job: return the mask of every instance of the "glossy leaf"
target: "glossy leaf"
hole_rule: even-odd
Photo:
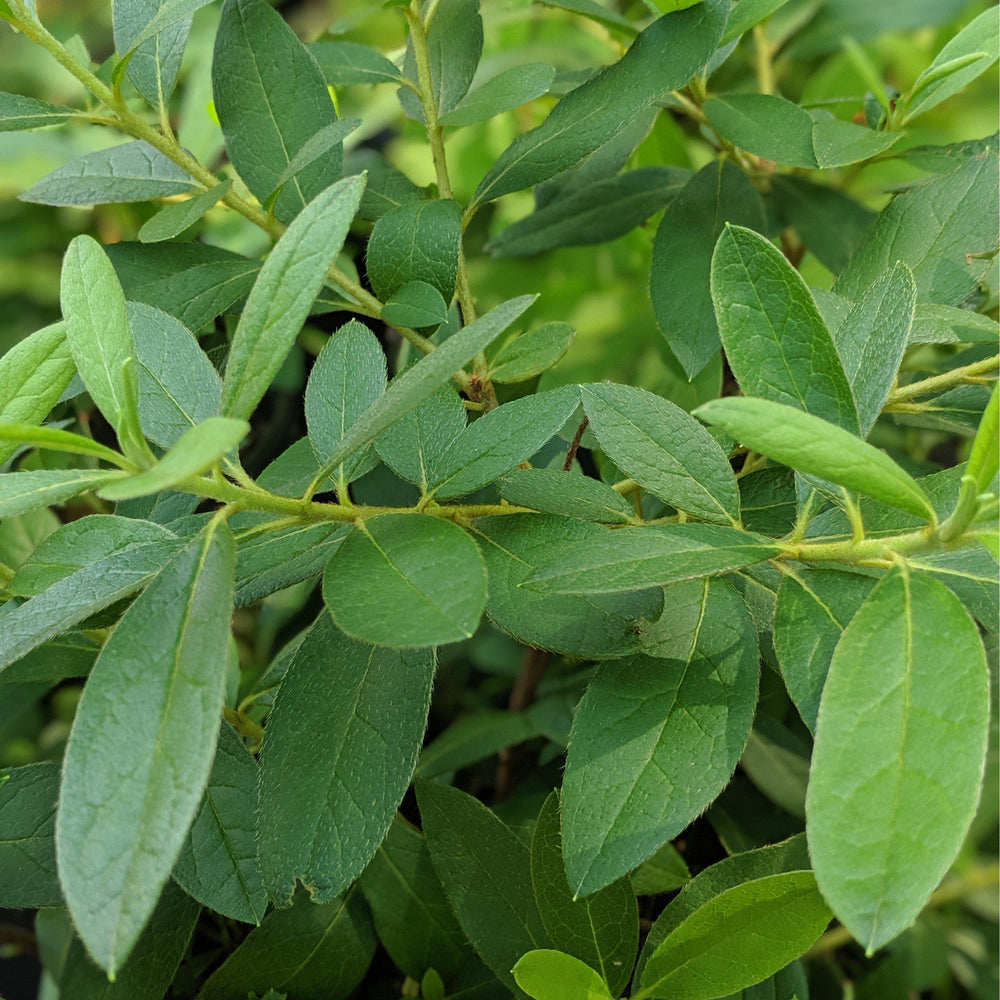
[[[715,798],[728,781],[745,746],[755,710],[757,690],[757,651],[753,624],[737,593],[726,583],[705,581],[684,593],[700,608],[699,625],[686,648],[676,649],[670,658],[642,656],[608,662],[600,667],[577,710],[570,739],[563,789],[563,838],[568,877],[575,895],[586,895],[629,872],[686,827]]]
[[[432,653],[383,649],[355,641],[339,631],[323,610],[295,653],[281,684],[266,732],[261,761],[259,845],[264,882],[271,897],[282,906],[290,903],[297,878],[309,889],[315,902],[331,901],[361,873],[384,838],[410,780],[425,729],[435,663]]]
[[[364,177],[348,177],[322,191],[297,217],[272,250],[251,289],[231,344],[223,385],[222,415],[246,419],[251,415],[283,362],[306,318],[330,266],[339,252],[357,208],[364,185]]]
[[[734,397],[706,403],[695,412],[698,417],[722,429],[747,446],[803,473],[816,476],[874,497],[892,506],[932,521],[936,516],[930,502],[918,484],[886,454],[845,430],[793,407],[767,400]]]
[[[877,585],[845,630],[834,652],[820,706],[807,803],[807,825],[810,853],[821,889],[840,920],[870,952],[891,940],[911,924],[952,863],[962,843],[979,798],[989,717],[989,678],[977,628],[959,602],[943,585],[923,575],[895,568]]]
[[[329,563],[324,577],[323,598],[335,621],[347,633],[367,642],[401,648],[437,646],[471,637],[477,627],[486,601],[486,570],[475,543],[461,527],[441,519],[415,514],[389,514],[366,519],[346,538]]]
[[[196,812],[211,767],[222,705],[231,605],[234,547],[227,528],[220,524],[204,532],[182,549],[123,617],[94,666],[77,713],[66,751],[56,829],[59,876],[75,923],[95,960],[112,975],[122,966],[153,911]],[[128,690],[131,712],[122,712],[120,691]]]

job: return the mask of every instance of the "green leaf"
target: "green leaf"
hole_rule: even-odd
[[[702,370],[719,348],[720,340],[709,285],[712,255],[725,223],[744,225],[759,232],[765,228],[763,206],[760,196],[743,171],[727,160],[721,159],[705,166],[693,176],[668,204],[655,236],[650,277],[650,293],[658,325],[670,348],[690,378]]]
[[[567,169],[614,138],[655,101],[673,89],[681,88],[702,68],[714,52],[725,24],[729,5],[718,0],[706,0],[695,7],[659,18],[639,35],[621,59],[566,95],[540,126],[519,137],[496,161],[479,184],[472,204],[482,203],[541,182]]]
[[[561,322],[545,323],[536,329],[525,332],[503,346],[492,359],[490,367],[491,380],[501,383],[514,383],[528,380],[552,367],[564,356],[575,336],[576,331],[570,324]]]
[[[138,140],[80,156],[44,176],[20,196],[20,200],[40,204],[63,206],[86,206],[146,201],[196,190],[198,186],[186,171],[144,141]]]
[[[76,117],[77,113],[74,109],[53,104],[33,98],[0,91],[0,132],[31,129],[62,124]]]
[[[740,148],[771,161],[793,167],[814,168],[818,166],[813,147],[813,120],[807,111],[790,101],[771,94],[728,93],[714,96],[705,102],[704,112],[711,126],[721,136]]]
[[[426,36],[426,47],[431,79],[431,95],[439,114],[446,114],[465,96],[474,77],[483,48],[483,25],[479,10],[479,0],[442,0],[435,9]],[[417,94],[402,87],[399,92],[399,100],[406,114],[419,121],[424,121],[422,104]],[[412,38],[406,52],[403,67],[407,77],[416,84],[419,78]]]
[[[762,399],[731,397],[710,402],[698,408],[695,415],[728,433],[748,447],[805,474],[814,475],[873,497],[931,522],[937,521],[934,509],[921,487],[886,454],[840,427],[790,406]]]
[[[646,962],[668,936],[688,918],[724,891],[774,874],[804,870],[810,866],[805,834],[799,834],[779,843],[730,855],[700,872],[668,904],[654,923],[645,942],[636,967],[636,981],[643,981]]]
[[[38,681],[46,681],[54,684],[59,681],[74,677],[82,677],[88,674],[99,651],[100,647],[81,632],[71,632],[58,639],[45,643],[4,669],[0,682],[10,684],[20,684]]]
[[[575,413],[579,404],[579,389],[575,386],[565,386],[547,392],[523,397],[495,408],[466,427],[453,441],[435,464],[428,494],[444,499],[466,495],[490,483],[539,451]]]
[[[436,199],[432,201],[409,202],[382,215],[373,227],[366,251],[367,275],[376,294],[383,300],[389,299],[402,287],[412,281],[421,281],[434,286],[447,303],[451,301],[455,288],[462,235],[461,209],[456,201]]]
[[[117,972],[114,982],[110,982],[106,973],[96,965],[78,937],[74,934],[66,910],[40,910],[39,921],[65,920],[58,982],[61,996],[71,996],[76,1000],[131,1000],[131,998],[161,996],[167,991],[188,948],[202,908],[178,887],[168,882],[149,921],[128,960]]]
[[[70,244],[63,259],[60,296],[69,348],[87,390],[116,432],[122,446],[128,454],[142,453],[143,445],[138,412],[138,383],[135,366],[135,349],[123,291],[113,267],[100,245],[89,236],[76,236]]]
[[[638,946],[638,911],[635,894],[627,877],[621,878],[582,900],[576,899],[567,881],[563,858],[558,794],[554,792],[546,799],[536,822],[531,843],[531,871],[536,900],[543,923],[555,947],[598,971],[608,990],[618,997],[630,979]]]
[[[357,128],[361,123],[360,119],[341,119],[326,125],[310,137],[301,147],[282,172],[272,193],[265,199],[264,208],[270,210],[288,183],[293,180],[306,168],[333,150],[335,159],[341,156],[341,144],[344,138]]]
[[[680,889],[691,880],[691,874],[683,858],[673,844],[668,841],[629,875],[636,896],[656,895]]]
[[[64,323],[60,322],[36,331],[17,343],[0,358],[0,421],[7,423],[37,424],[44,420],[71,381],[77,368],[71,356]],[[17,443],[0,444],[0,463],[6,461],[17,449]]]
[[[203,800],[192,824],[173,870],[173,877],[189,895],[216,912],[236,920],[257,924],[263,919],[267,904],[267,896],[260,872],[257,853],[258,768],[242,739],[228,724],[222,723],[219,740]]]
[[[704,520],[725,524],[739,524],[739,498],[735,475],[723,451],[709,433],[691,416],[669,401],[646,391],[628,386],[599,383],[581,387],[584,408],[601,448],[623,472],[646,490],[675,507]]]
[[[344,175],[349,175],[367,171],[367,184],[358,211],[358,217],[371,222],[377,221],[382,215],[407,202],[424,200],[428,193],[424,188],[419,187],[402,172],[388,162],[384,155],[373,149],[362,147],[351,150],[345,156]]]
[[[416,770],[418,776],[429,779],[465,768],[510,746],[516,745],[538,735],[538,730],[528,713],[485,709],[460,717],[426,746],[421,753]]]
[[[361,873],[382,841],[410,781],[425,729],[435,663],[432,653],[389,650],[357,642],[341,633],[323,610],[299,646],[283,679],[267,727],[261,761],[259,847],[265,886],[278,905],[288,905],[299,877],[317,902],[330,901]]]
[[[498,483],[501,496],[511,504],[528,507],[543,512],[610,524],[622,524],[635,522],[635,514],[625,499],[608,485],[597,480],[568,471],[553,469],[517,469],[510,470]]]
[[[741,599],[727,583],[704,580],[674,596],[700,608],[695,634],[668,658],[641,656],[602,663],[578,708],[571,731],[563,789],[564,854],[569,881],[575,895],[586,895],[629,872],[692,822],[726,786],[746,744],[756,707],[758,654],[754,626]]]
[[[226,141],[227,152],[237,172],[261,203],[276,189],[293,158],[317,132],[338,120],[321,71],[311,54],[284,19],[263,0],[225,0],[217,33],[212,68],[214,103]],[[276,217],[287,223],[338,179],[341,169],[340,147],[336,144],[327,156],[304,168],[284,187],[273,206]],[[338,244],[330,259],[336,256],[340,244],[330,235],[328,242]]]
[[[616,12],[605,7],[596,0],[539,0],[543,6],[565,10],[584,17],[617,33],[632,37],[639,33],[639,29],[629,20]]]
[[[857,414],[851,389],[833,341],[802,277],[769,241],[746,228],[727,226],[716,247],[711,266],[711,291],[722,341],[729,363],[744,393],[790,405],[852,431],[857,431]]]
[[[815,732],[820,700],[832,656],[844,629],[864,602],[875,583],[870,577],[824,568],[801,568],[784,576],[778,594],[774,618],[774,644],[785,685],[803,720],[811,731]]]
[[[966,473],[973,478],[977,487],[981,492],[987,490],[997,474],[1000,463],[998,456],[998,436],[1000,436],[1000,387],[995,385],[972,446],[968,462]]]
[[[196,813],[211,767],[223,701],[224,675],[231,613],[234,546],[227,527],[215,523],[185,546],[127,611],[105,645],[88,680],[67,746],[56,828],[60,880],[75,923],[95,961],[112,975],[121,968],[151,915]],[[128,692],[128,710],[122,710],[122,691]]]
[[[269,988],[300,1000],[341,1000],[351,994],[363,978],[374,955],[376,944],[369,913],[359,892],[352,890],[345,895],[325,904],[313,904],[305,892],[297,893],[290,909],[272,910],[258,928],[254,929],[211,976],[198,995],[200,1000],[246,1000],[249,992],[265,993]]]
[[[355,320],[344,325],[326,343],[314,363],[305,391],[305,412],[310,442],[320,465],[335,452],[345,435],[365,411],[381,397],[386,388],[386,367],[385,356],[377,339],[363,324]],[[358,453],[334,472],[335,479],[344,485],[371,470],[378,459],[368,451]]]
[[[722,47],[737,39],[753,26],[760,23],[785,4],[788,0],[742,0],[732,6],[720,44]]]
[[[112,9],[115,46],[129,77],[143,96],[155,107],[165,107],[176,83],[186,42],[191,25],[190,13],[180,13],[173,18],[168,10],[177,0],[113,0]],[[155,35],[150,35],[146,41],[137,41],[142,35],[148,35],[147,29],[153,21],[158,21],[161,26]],[[161,12],[166,12],[166,17],[161,17]]]
[[[676,167],[643,167],[581,186],[568,184],[565,194],[539,207],[532,213],[509,226],[487,244],[486,249],[496,257],[533,255],[560,247],[608,242],[630,231],[673,200],[689,175],[689,171]]]
[[[420,280],[408,282],[398,288],[383,306],[381,317],[385,322],[393,325],[416,328],[437,326],[447,321],[448,315],[448,305],[434,286]]]
[[[418,407],[396,422],[376,439],[375,448],[383,462],[401,477],[415,483],[424,493],[434,478],[436,465],[441,456],[464,429],[466,425],[466,411],[462,400],[453,387],[444,384]]]
[[[202,7],[207,5],[212,0],[162,0],[156,6],[153,13],[129,42],[129,51],[133,51],[153,39],[178,22],[186,19]],[[118,49],[123,57],[129,53]]]
[[[596,536],[587,546],[551,545],[546,559],[523,581],[523,587],[545,593],[588,594],[608,594],[621,593],[729,572],[774,557],[781,549],[765,538],[732,528],[705,524],[637,525]]]
[[[997,343],[998,329],[996,321],[967,309],[928,303],[919,303],[915,308],[910,334],[910,344],[937,343]]]
[[[318,63],[327,83],[335,87],[354,84],[400,83],[404,78],[400,70],[382,54],[369,46],[353,42],[336,40],[315,42],[307,47]]]
[[[476,545],[461,527],[436,517],[406,513],[376,515],[361,522],[336,551],[327,568],[323,586],[324,600],[337,624],[350,635],[367,642],[401,648],[436,646],[471,637],[478,625],[486,602],[486,571]]]
[[[458,104],[438,119],[442,126],[465,126],[477,123],[514,109],[547,93],[555,77],[555,70],[551,65],[537,63],[513,67],[495,76],[467,94]]]
[[[144,243],[154,243],[174,238],[189,228],[226,196],[232,185],[232,180],[227,180],[185,201],[167,206],[141,226],[138,232],[139,240]]]
[[[127,310],[134,341],[138,382],[138,407],[140,424],[146,437],[161,447],[169,448],[186,432],[210,419],[218,416],[221,405],[222,385],[219,375],[191,332],[172,316],[142,302],[128,302]]]
[[[824,169],[843,166],[868,160],[885,152],[897,143],[902,137],[902,132],[879,131],[835,118],[830,111],[815,109],[809,113],[814,120],[812,140],[816,160],[819,167]]]
[[[989,721],[989,676],[977,628],[956,597],[937,581],[899,568],[885,576],[847,626],[835,650],[820,706],[807,803],[808,845],[821,889],[837,916],[870,953],[894,938],[912,923],[956,857],[979,800]]]
[[[531,880],[529,848],[484,805],[458,789],[419,780],[415,787],[424,831],[434,867],[461,927],[481,957],[503,984],[520,997],[510,970],[524,953],[550,944],[534,898]]]
[[[923,71],[902,101],[901,123],[905,123],[959,92],[996,62],[1000,38],[1000,12],[992,7],[983,12],[949,40],[927,69]]]
[[[347,458],[359,451],[399,420],[414,410],[506,330],[534,301],[537,296],[523,296],[504,303],[460,330],[410,368],[395,378],[381,398],[371,405],[350,429],[321,471],[322,480]]]
[[[518,986],[534,1000],[614,1000],[600,975],[582,961],[562,952],[548,949],[538,949],[527,953],[517,962],[512,971]]]
[[[66,453],[88,455],[121,467],[129,465],[120,454],[88,437],[56,428],[12,423],[0,422],[0,441],[59,451]]]
[[[751,986],[779,970],[803,952],[817,939],[829,922],[831,914],[818,891],[812,871],[794,871],[764,877],[724,890],[683,921],[661,944],[646,963],[637,998],[660,997],[675,1000],[706,1000]]]
[[[915,305],[916,291],[912,274],[906,264],[899,260],[889,272],[881,276],[865,291],[840,325],[834,339],[856,402],[861,436],[866,438],[877,418],[893,386],[908,343]]]
[[[223,415],[249,418],[281,366],[306,318],[325,277],[341,248],[358,205],[364,185],[364,176],[347,177],[324,190],[301,211],[271,251],[251,290],[232,341],[223,384]],[[235,5],[243,0],[226,0]],[[255,4],[263,0],[247,0]]]
[[[386,837],[360,879],[360,887],[371,909],[379,939],[398,968],[411,978],[419,980],[432,967],[449,981],[469,954],[468,944],[452,912],[432,865],[425,839],[404,821],[397,818],[390,826]]]
[[[958,166],[955,170],[896,196],[867,231],[860,245],[834,286],[834,291],[852,301],[860,299],[864,291],[901,259],[913,272],[918,300],[959,307],[991,269],[991,256],[997,248],[998,162],[996,150],[987,149]]]
[[[0,518],[14,517],[37,508],[58,505],[85,492],[97,489],[122,477],[126,473],[78,469],[54,469],[0,474]]]
[[[98,494],[107,500],[123,500],[157,493],[179,485],[211,469],[236,447],[251,429],[246,421],[220,417],[213,417],[185,432],[154,466],[147,470],[104,487]]]
[[[0,774],[0,902],[6,908],[60,906],[63,902],[56,870],[54,835],[54,818],[59,785],[60,770],[56,763],[45,762],[14,768]]]

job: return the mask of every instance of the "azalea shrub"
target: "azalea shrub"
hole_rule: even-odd
[[[423,0],[275,7],[262,0],[119,0],[83,9],[1,0],[0,176],[18,198],[3,209],[12,281],[0,369],[0,906],[35,913],[6,947],[39,956],[45,1000],[336,1000],[352,996],[543,1000],[811,1000],[996,996],[996,741],[998,410],[996,73],[999,8],[986,2],[813,0]]]

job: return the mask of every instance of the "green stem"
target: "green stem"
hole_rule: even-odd
[[[1000,354],[971,364],[894,389],[889,395],[886,401],[886,406],[909,402],[915,398],[948,389],[960,384],[971,378],[975,378],[991,372],[996,372],[1000,366]]]

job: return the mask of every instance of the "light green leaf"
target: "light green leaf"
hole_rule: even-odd
[[[233,338],[224,378],[222,411],[225,416],[249,418],[283,362],[305,320],[328,271],[341,248],[358,205],[364,185],[364,176],[352,176],[339,181],[320,193],[299,213],[268,256],[251,290]],[[255,4],[263,0],[247,0]],[[242,0],[227,0],[235,4]]]
[[[134,343],[123,291],[113,267],[100,245],[89,236],[77,236],[71,241],[63,260],[60,295],[67,340],[74,360],[87,390],[117,433],[121,445],[131,457],[145,452],[138,414],[138,381],[136,376]]]
[[[864,291],[901,259],[913,272],[918,300],[959,307],[989,272],[997,246],[998,180],[998,158],[995,150],[987,149],[958,166],[955,170],[896,196],[866,232],[859,246],[832,290],[852,301],[860,299]]]
[[[77,113],[74,109],[49,103],[41,100],[12,93],[0,92],[0,132],[33,129],[53,125],[62,124],[76,117]]]
[[[41,204],[63,206],[87,206],[145,201],[189,192],[199,187],[186,171],[144,141],[137,140],[79,157],[44,176],[20,196],[20,200]]]
[[[598,971],[605,990],[620,995],[630,979],[638,946],[638,912],[635,894],[627,877],[623,877],[583,899],[576,899],[567,881],[560,830],[559,795],[553,791],[546,800],[536,821],[531,844],[531,871],[536,900],[543,923],[555,947]]]
[[[412,482],[425,491],[435,475],[436,464],[441,456],[464,429],[466,425],[466,412],[462,399],[451,385],[443,385],[414,410],[396,422],[375,440],[375,448],[383,462],[401,477]]]
[[[246,421],[219,417],[213,417],[185,432],[154,466],[145,471],[113,483],[99,491],[99,495],[106,499],[119,501],[161,492],[178,485],[209,470],[234,449],[250,430]]]
[[[959,92],[996,62],[1000,45],[1000,12],[993,6],[982,13],[948,41],[927,69],[918,77],[910,91],[902,100],[901,122],[905,123]]]
[[[399,83],[404,79],[400,70],[378,51],[368,46],[354,42],[337,40],[314,42],[307,47],[319,65],[328,84],[335,87],[353,84]]]
[[[575,330],[569,323],[553,322],[523,333],[497,351],[490,364],[492,381],[503,383],[514,383],[527,380],[555,365],[566,353],[576,334]]]
[[[935,343],[984,343],[997,344],[998,330],[997,322],[984,315],[961,308],[930,303],[918,303],[915,309],[910,334],[910,344]]]
[[[559,951],[546,949],[538,949],[527,953],[517,962],[512,971],[518,986],[534,1000],[614,1000],[601,976],[592,968],[578,959]]]
[[[379,939],[398,968],[413,979],[420,979],[431,967],[450,980],[469,955],[470,949],[444,894],[443,889],[434,871],[425,839],[406,822],[397,817],[390,826],[387,836],[360,878],[360,887],[371,909]]]
[[[7,908],[61,906],[63,902],[56,870],[54,835],[54,818],[60,778],[59,766],[52,761],[19,767],[0,773],[0,903]]]
[[[17,343],[0,358],[0,421],[12,423],[37,424],[44,420],[71,381],[77,368],[71,356],[64,323],[60,322],[36,331]],[[17,449],[17,443],[0,444],[0,464],[7,460]]]
[[[133,51],[180,21],[189,17],[212,0],[164,0],[156,5],[155,12],[129,42],[129,51]],[[123,57],[129,53],[119,48],[119,54]]]
[[[227,180],[185,201],[167,206],[141,226],[138,232],[138,239],[144,243],[154,243],[171,239],[181,234],[196,222],[220,201],[228,192],[232,185],[232,180]]]
[[[633,510],[622,496],[605,483],[573,472],[554,469],[517,469],[510,470],[498,483],[502,498],[512,504],[531,508],[542,512],[610,524],[632,523],[637,519]]]
[[[906,264],[899,260],[889,272],[881,276],[865,291],[840,325],[834,339],[856,402],[861,436],[866,437],[877,419],[894,383],[908,343],[914,311],[916,292],[912,274]]]
[[[639,33],[639,29],[629,20],[616,12],[605,7],[596,0],[538,0],[543,6],[565,10],[584,17],[617,33],[629,37],[633,37]]]
[[[762,236],[742,227],[727,226],[716,246],[711,269],[711,290],[721,337],[728,361],[744,393],[787,404],[850,430],[857,431],[856,403],[835,346],[803,279],[778,249]]]
[[[173,876],[189,895],[216,912],[236,920],[257,924],[263,919],[267,904],[267,896],[260,873],[257,852],[258,766],[241,738],[228,724],[222,723],[214,761],[202,801],[174,867]]]
[[[699,608],[698,624],[690,643],[669,658],[641,656],[602,663],[578,708],[571,731],[563,789],[563,848],[570,885],[576,895],[586,895],[625,875],[686,827],[712,802],[729,780],[746,744],[756,707],[758,655],[754,625],[739,595],[726,583],[705,580],[685,590],[683,597]]]
[[[725,158],[705,166],[689,180],[667,207],[655,236],[650,276],[650,294],[658,325],[671,349],[689,377],[697,376],[721,346],[709,285],[712,255],[725,223],[739,224],[761,232],[765,228],[763,205],[760,196],[743,171]]]
[[[440,124],[446,126],[465,126],[489,119],[497,115],[514,109],[548,92],[555,76],[555,68],[545,64],[528,64],[513,67],[497,75],[467,94],[458,104],[439,119]]]
[[[199,994],[199,1000],[246,1000],[249,993],[264,994],[270,989],[298,1000],[341,1000],[351,994],[363,978],[374,955],[376,944],[369,913],[358,891],[353,889],[343,896],[320,905],[311,902],[304,890],[297,893],[290,908],[272,910],[258,927],[253,930],[210,977]]]
[[[779,970],[805,951],[820,935],[829,922],[831,914],[818,891],[812,871],[794,871],[764,877],[724,890],[683,921],[663,942],[647,961],[636,999],[654,997],[672,1000],[707,1000],[753,985]]]
[[[121,968],[153,911],[198,807],[211,768],[223,702],[224,675],[231,613],[234,546],[227,527],[216,523],[185,546],[127,611],[105,645],[88,680],[67,745],[56,828],[60,880],[75,923],[93,958],[111,975]],[[129,711],[123,711],[121,692],[127,690]]]
[[[462,235],[461,209],[456,201],[437,199],[430,201],[408,202],[382,215],[373,228],[366,250],[366,264],[368,277],[377,295],[385,301],[410,281],[426,282],[436,288],[446,302],[450,302],[454,293]]]
[[[441,294],[434,286],[423,281],[415,280],[400,286],[384,304],[380,317],[387,323],[398,326],[418,328],[438,326],[448,320],[448,306]]]
[[[386,368],[385,355],[376,337],[359,321],[351,321],[339,329],[326,343],[316,359],[306,386],[304,406],[310,442],[319,464],[324,463],[336,450],[345,435],[365,411],[381,397],[386,388]],[[370,471],[378,460],[368,450],[358,453],[334,472],[335,479],[344,485]]]
[[[864,602],[875,583],[870,577],[829,569],[804,567],[784,576],[778,594],[774,615],[773,640],[785,685],[801,717],[811,731],[815,732],[820,700],[832,656],[844,629]]]
[[[586,594],[614,594],[724,573],[760,562],[777,555],[781,548],[762,537],[732,528],[705,524],[637,525],[596,536],[586,547],[563,545],[551,545],[548,557],[523,581],[523,587],[545,593]]]
[[[504,303],[454,334],[416,364],[395,378],[381,398],[371,405],[349,430],[314,482],[318,484],[346,459],[373,441],[384,431],[415,409],[506,330],[534,301],[537,296],[523,296]]]
[[[497,160],[480,183],[472,202],[476,205],[536,184],[566,170],[616,136],[657,99],[674,89],[681,88],[702,68],[714,52],[725,25],[729,5],[718,0],[706,0],[694,7],[658,19],[638,36],[621,59],[566,95],[540,126],[519,137]]]
[[[10,442],[15,444],[60,451],[66,453],[87,455],[103,460],[120,467],[129,465],[119,453],[85,436],[56,428],[12,423],[0,422],[0,442]]]
[[[550,946],[534,897],[528,847],[483,804],[458,789],[419,780],[415,787],[424,832],[434,867],[461,927],[486,964],[516,996],[521,996],[510,970],[525,952]]]
[[[581,387],[584,409],[602,449],[622,471],[642,487],[673,506],[703,520],[725,524],[739,524],[739,498],[736,479],[727,457],[712,436],[691,416],[672,403],[654,394],[629,386],[597,383]]]
[[[58,505],[87,491],[97,489],[122,477],[126,473],[81,469],[54,469],[0,474],[0,518],[13,517],[41,507]]]
[[[444,499],[466,495],[490,483],[536,453],[556,434],[577,410],[579,403],[579,389],[575,386],[565,386],[547,392],[526,396],[493,409],[465,428],[436,462],[428,494]]]
[[[341,633],[323,610],[294,654],[278,692],[267,728],[261,758],[259,846],[264,882],[272,899],[284,906],[290,901],[298,877],[319,903],[333,899],[361,873],[382,841],[410,781],[425,729],[435,664],[433,653],[384,649],[357,642]]]
[[[435,517],[406,513],[377,515],[359,524],[338,548],[325,571],[323,598],[337,624],[347,633],[367,642],[401,648],[436,646],[469,638],[476,630],[486,602],[486,573],[479,551],[467,533],[457,525]]]
[[[262,203],[272,194],[295,156],[315,134],[338,119],[319,65],[283,18],[263,0],[225,0],[217,34],[212,65],[212,81],[215,107],[225,137],[227,154],[242,179]],[[275,217],[288,223],[308,204],[314,201],[340,177],[342,156],[336,144],[327,156],[304,168],[282,189],[273,206]],[[330,261],[335,257],[341,243],[331,235],[319,245],[335,244]],[[344,182],[354,191],[351,181]]]
[[[186,3],[187,11],[177,11],[177,0],[112,0],[112,15],[116,51],[122,57],[116,67],[116,72],[123,68],[142,95],[155,107],[165,107],[176,83],[186,42],[191,25],[190,3]],[[156,31],[153,36],[147,31],[151,23]]]
[[[805,474],[816,476],[868,495],[934,523],[937,515],[922,488],[886,454],[840,427],[790,406],[762,399],[730,397],[705,404],[695,411],[696,416],[725,431],[748,447]]]
[[[833,655],[820,707],[807,803],[807,831],[810,853],[823,894],[840,920],[870,953],[894,938],[912,923],[956,857],[979,800],[989,721],[989,675],[977,627],[958,601],[943,585],[922,575],[895,568],[880,582],[845,629]]]
[[[1000,463],[998,440],[1000,436],[1000,386],[995,385],[972,445],[966,473],[973,478],[979,491],[987,490],[997,474]]]

